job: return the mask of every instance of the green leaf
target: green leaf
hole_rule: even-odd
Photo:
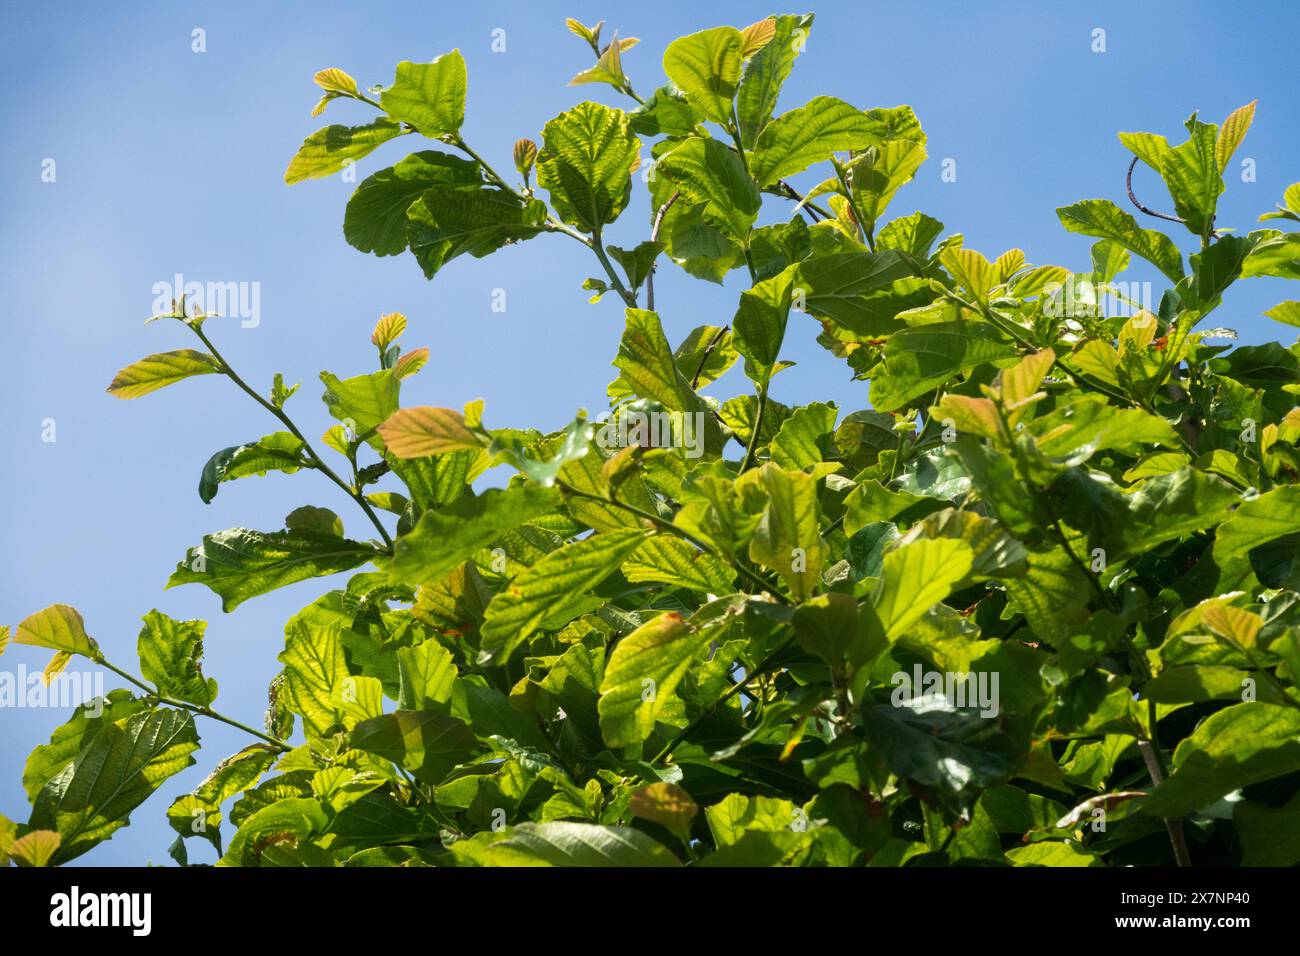
[[[651,137],[659,136],[680,137],[693,135],[701,119],[683,95],[669,87],[665,86],[654,91],[639,108],[629,114],[629,121],[632,131],[640,136]]]
[[[1277,321],[1293,326],[1300,326],[1300,301],[1290,300],[1281,303],[1263,312],[1264,315]]]
[[[671,81],[685,96],[691,105],[702,117],[723,125],[730,124],[733,105],[741,75],[744,42],[740,31],[732,27],[717,27],[676,39],[666,49],[663,59],[664,70]]]
[[[411,124],[425,137],[436,138],[456,137],[464,121],[467,84],[467,74],[464,59],[458,50],[454,50],[427,63],[399,62],[394,83],[384,90],[380,98],[381,105],[392,120]]]
[[[397,650],[398,669],[400,676],[399,708],[405,710],[443,710],[450,704],[457,675],[457,671],[450,651],[434,640],[427,640],[414,647],[402,647]]]
[[[384,119],[376,119],[370,123],[354,127],[331,125],[317,131],[305,140],[287,167],[284,176],[285,184],[294,184],[310,178],[318,178],[330,175],[362,158],[384,143],[402,134],[402,128],[399,123]]]
[[[629,307],[626,311],[626,325],[613,365],[620,370],[622,380],[630,390],[640,397],[658,402],[668,411],[692,413],[701,416],[705,453],[715,454],[720,451],[722,443],[721,433],[708,405],[702,400],[679,369],[657,313]]]
[[[277,658],[284,666],[286,707],[303,718],[304,729],[309,737],[323,738],[342,722],[343,718],[339,688],[349,675],[344,655],[339,622],[314,621],[310,607],[291,619],[286,628],[285,648]]]
[[[775,17],[775,29],[771,40],[747,62],[736,97],[736,104],[742,142],[745,148],[752,148],[755,140],[774,112],[780,91],[792,68],[795,59],[805,48],[809,31],[814,19],[813,14],[783,15]]]
[[[204,677],[202,672],[203,636],[207,624],[200,620],[176,621],[156,609],[143,617],[144,624],[137,643],[142,675],[164,695],[206,707],[212,703],[218,693],[215,679]]]
[[[869,605],[859,605],[851,594],[832,593],[817,596],[796,609],[793,618],[793,624],[802,647],[807,651],[820,657],[833,669],[841,666],[846,658],[855,669],[874,659],[887,645],[881,622],[874,608]]]
[[[781,575],[797,601],[802,601],[813,593],[826,560],[828,549],[819,532],[819,511],[817,495],[817,480],[810,474],[786,471],[772,462],[759,468],[758,480],[769,498],[754,532],[749,547],[750,558]]]
[[[1177,214],[1186,221],[1187,228],[1195,235],[1208,236],[1212,231],[1218,196],[1225,190],[1215,149],[1219,131],[1216,125],[1192,122],[1189,140],[1164,154],[1161,173],[1173,198]]]
[[[383,370],[342,380],[328,372],[321,372],[320,377],[325,386],[322,400],[332,416],[347,427],[349,439],[365,441],[381,455],[386,449],[375,430],[396,411],[399,399],[400,379],[390,370]]]
[[[83,618],[76,609],[68,605],[55,604],[29,616],[19,623],[13,636],[14,643],[45,648],[68,654],[79,654],[93,660],[99,659],[99,648],[95,641],[86,634]]]
[[[893,331],[901,324],[893,319],[898,311],[911,305],[894,305],[883,320],[872,293],[888,289],[895,281],[912,276],[912,267],[897,250],[883,250],[877,253],[849,252],[815,255],[797,265],[791,284],[796,295],[801,292],[806,310],[814,316],[827,319],[855,333],[870,336],[883,335]],[[927,291],[926,300],[933,296]]]
[[[242,528],[234,528],[204,537],[201,545],[189,550],[167,582],[167,588],[187,583],[202,583],[221,596],[223,610],[229,612],[249,599],[295,582],[355,568],[373,559],[380,553],[371,545],[327,534],[290,531],[260,532]]]
[[[1143,813],[1166,818],[1185,816],[1244,786],[1300,771],[1300,712],[1294,708],[1260,702],[1248,702],[1230,706],[1211,715],[1177,746],[1172,760],[1173,772],[1141,805]]]
[[[878,704],[865,711],[865,727],[868,738],[895,773],[937,790],[941,795],[961,804],[970,802],[975,794],[1010,772],[1017,762],[1017,755],[996,721],[980,717],[975,710],[958,708],[942,694],[920,695],[920,688],[912,688],[913,696],[894,704]]]
[[[760,187],[766,188],[775,185],[778,181],[829,159],[835,152],[864,149],[876,139],[877,126],[866,113],[841,100],[828,96],[818,96],[803,106],[785,113],[768,123],[755,143],[750,170]]]
[[[1006,851],[1006,855],[1014,866],[1077,867],[1094,867],[1107,866],[1102,857],[1085,851],[1072,843],[1056,841],[1045,841],[1016,847]]]
[[[45,784],[34,800],[30,826],[59,832],[62,841],[57,858],[61,864],[82,854],[128,823],[127,817],[167,779],[194,763],[191,753],[198,748],[199,741],[191,715],[172,708],[139,712],[120,722],[103,725],[72,762]]]
[[[1285,805],[1275,808],[1262,806],[1248,801],[1237,802],[1233,817],[1237,835],[1242,847],[1242,865],[1250,867],[1291,867],[1300,861],[1300,796],[1293,796]]]
[[[823,448],[830,445],[838,412],[834,405],[818,402],[796,409],[782,424],[780,429],[770,444],[771,461],[789,471],[803,470],[825,460]]]
[[[1146,479],[1137,491],[1128,497],[1126,515],[1117,537],[1119,554],[1142,553],[1163,542],[1217,525],[1240,500],[1235,490],[1220,478],[1185,467],[1175,472]]]
[[[280,431],[263,437],[254,442],[224,449],[214,454],[203,467],[199,485],[199,497],[207,504],[215,498],[220,483],[254,475],[263,475],[276,470],[290,475],[306,465],[302,454],[303,442],[291,433]]]
[[[730,369],[737,357],[733,333],[725,327],[705,325],[696,327],[678,346],[673,353],[674,362],[688,381],[695,382],[698,387],[703,387],[718,379]]]
[[[528,239],[543,231],[546,207],[538,200],[526,200],[514,193],[498,187],[485,185],[470,187],[450,185],[436,185],[426,189],[407,210],[409,246],[424,270],[426,278],[430,278],[450,260],[466,254],[481,258],[512,242]]]
[[[661,157],[657,162],[656,171],[677,185],[683,197],[690,202],[704,207],[706,220],[716,225],[725,233],[735,239],[743,240],[755,222],[761,201],[757,187],[746,172],[739,156],[717,140],[692,137]]]
[[[639,290],[653,270],[655,260],[663,249],[663,243],[646,241],[640,243],[630,251],[613,245],[606,247],[610,258],[619,263],[623,268],[628,281],[628,288],[634,292]]]
[[[489,603],[481,633],[482,641],[481,660],[502,662],[538,628],[550,622],[561,626],[576,615],[575,608],[583,607],[589,592],[616,569],[618,565],[645,541],[647,533],[640,530],[606,532],[566,544],[521,573]]]
[[[269,861],[277,848],[311,845],[306,842],[315,834],[322,833],[328,828],[329,818],[320,801],[302,796],[289,796],[274,803],[259,808],[243,821],[220,863],[226,866],[259,866],[265,854]]]
[[[558,507],[560,496],[555,489],[528,484],[505,489],[489,489],[481,495],[465,495],[436,511],[426,511],[411,531],[396,540],[391,570],[393,580],[416,584],[439,582],[458,566],[492,545],[506,532],[553,511]]]
[[[851,164],[852,176],[852,202],[860,223],[869,234],[874,233],[875,225],[882,216],[899,188],[911,180],[928,155],[923,144],[913,140],[900,139],[887,141]]]
[[[1246,278],[1262,276],[1273,276],[1292,279],[1300,279],[1300,233],[1282,233],[1272,230],[1263,230],[1250,234],[1251,238],[1258,237],[1258,241],[1242,264],[1242,276]]]
[[[357,724],[350,737],[351,747],[389,760],[403,767],[424,782],[437,783],[443,780],[452,769],[472,752],[476,742],[468,727],[459,719],[434,711],[399,710],[393,713],[375,717]]]
[[[1089,396],[1063,406],[1033,421],[1031,427],[1040,438],[1038,444],[1042,453],[1051,457],[1088,457],[1102,450],[1117,450],[1130,455],[1140,454],[1146,445],[1154,444],[1167,448],[1179,448],[1178,435],[1167,421],[1137,408],[1121,409],[1110,405],[1102,398]]]
[[[526,823],[504,830],[498,839],[492,834],[453,844],[453,853],[471,863],[483,866],[664,867],[680,866],[680,862],[667,848],[638,830],[564,821]]]
[[[180,349],[172,351],[150,355],[120,370],[108,388],[108,392],[118,398],[127,399],[136,398],[185,379],[199,375],[212,374],[220,371],[219,363],[207,353],[191,349]]]
[[[873,602],[890,642],[895,641],[933,606],[946,598],[954,586],[970,572],[973,556],[970,546],[962,540],[951,538],[919,539],[885,554],[882,573]]]
[[[1284,485],[1244,502],[1217,530],[1213,550],[1214,561],[1221,567],[1226,567],[1229,562],[1242,557],[1255,548],[1277,539],[1300,531],[1300,486]]]
[[[1063,226],[1069,231],[1114,241],[1153,264],[1172,281],[1176,283],[1184,276],[1181,254],[1170,238],[1159,231],[1140,228],[1133,216],[1125,212],[1108,200],[1085,200],[1069,206],[1058,208],[1057,212]]]
[[[650,581],[663,583],[673,587],[686,587],[700,592],[720,594],[730,592],[736,574],[715,557],[699,550],[677,536],[662,534],[650,538],[623,564],[622,572],[629,581],[635,583]]]
[[[657,718],[671,698],[674,691],[694,660],[710,642],[709,632],[698,631],[675,611],[655,617],[619,641],[607,662],[600,690],[599,710],[601,735],[611,749],[642,743],[652,733]]]
[[[630,128],[627,113],[592,102],[583,102],[547,122],[543,130],[543,148],[537,159],[537,179],[539,186],[549,191],[553,207],[563,221],[588,233],[596,232],[615,220],[626,206],[631,193],[631,171],[638,159],[640,144]]]
[[[49,743],[37,746],[29,756],[24,769],[22,783],[29,801],[33,801],[45,784],[66,769],[104,726],[124,721],[128,717],[147,708],[147,703],[123,689],[117,689],[75,710],[68,721],[54,730]]]
[[[736,349],[745,359],[746,374],[758,385],[766,386],[773,373],[785,335],[791,301],[791,272],[787,271],[755,284],[752,288],[741,293],[739,306],[732,322]]]
[[[892,411],[901,408],[956,376],[987,363],[1015,356],[1015,352],[991,325],[977,322],[930,323],[908,328],[891,336],[885,348],[883,369],[877,369],[871,381],[870,394],[873,407],[880,411]]]
[[[346,240],[360,251],[385,256],[400,254],[408,248],[409,238],[408,210],[429,188],[440,185],[475,187],[482,183],[481,169],[476,162],[434,151],[420,151],[409,155],[398,163],[375,173],[363,180],[347,203],[343,227]]]

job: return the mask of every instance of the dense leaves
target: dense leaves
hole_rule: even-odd
[[[460,53],[398,66],[395,81],[371,98],[338,68],[316,75],[324,97],[385,114],[363,126],[329,126],[308,138],[285,179],[331,175],[391,138],[416,134],[432,145],[362,179],[344,213],[346,241],[377,256],[410,250],[430,278],[450,261],[551,232],[581,243],[603,274],[584,289],[618,301],[621,327],[607,414],[550,432],[490,424],[481,400],[459,409],[402,403],[401,386],[429,355],[400,347],[406,316],[388,312],[371,333],[379,368],[347,377],[322,372],[326,458],[289,416],[281,376],[264,398],[235,373],[182,301],[172,315],[204,345],[147,357],[121,371],[109,391],[130,398],[197,374],[221,374],[256,399],[282,429],[215,453],[201,471],[201,498],[246,475],[318,473],[345,494],[350,537],[339,514],[313,504],[294,510],[281,531],[221,530],[189,550],[168,584],[205,583],[226,610],[295,582],[348,572],[288,622],[262,730],[216,710],[217,684],[202,672],[204,624],[150,611],[138,638],[138,685],[81,708],[31,755],[22,783],[34,807],[26,824],[0,819],[0,857],[37,866],[71,860],[125,824],[130,812],[194,759],[197,717],[227,721],[257,740],[170,804],[174,859],[187,864],[194,837],[225,866],[917,865],[1104,866],[1191,864],[1295,865],[1300,854],[1300,346],[1222,347],[1199,328],[1245,277],[1300,278],[1300,233],[1270,229],[1234,236],[1214,225],[1225,169],[1253,121],[1250,103],[1218,126],[1190,118],[1184,144],[1143,132],[1120,140],[1164,181],[1185,234],[1148,228],[1109,200],[1087,199],[1057,210],[1065,229],[1097,240],[1071,266],[1033,264],[1020,248],[986,256],[923,212],[891,217],[890,205],[926,158],[924,130],[908,106],[866,109],[825,95],[778,112],[779,93],[806,41],[812,15],[785,15],[683,36],[662,57],[667,82],[643,100],[633,91],[633,38],[601,40],[602,24],[567,23],[595,58],[572,82],[639,104],[579,103],[516,141],[512,185],[462,139],[468,82]],[[716,281],[743,269],[731,324],[700,326],[674,345],[651,295],[657,267]],[[806,323],[858,387],[860,407],[780,402],[789,323]],[[51,678],[75,655],[108,664],[74,608],[56,604],[18,623],[11,640],[52,650]],[[1136,255],[1165,280],[1148,312],[1118,280]],[[620,223],[644,162],[653,218],[648,228]],[[1300,221],[1300,184],[1265,219]],[[1267,315],[1300,326],[1294,299]],[[603,238],[616,223],[630,235],[621,247]]]

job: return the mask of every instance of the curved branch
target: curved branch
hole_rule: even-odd
[[[1127,171],[1126,182],[1126,188],[1128,197],[1135,207],[1145,214],[1163,220],[1185,224],[1185,220],[1175,215],[1169,215],[1155,211],[1146,206],[1137,199],[1132,189],[1132,178],[1134,170],[1140,158],[1135,155]]]

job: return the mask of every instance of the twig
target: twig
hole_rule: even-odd
[[[308,466],[322,473],[357,503],[378,531],[387,548],[391,553],[393,540],[361,492],[351,487],[330,468],[310,444],[302,433],[282,409],[269,402],[260,394],[249,386],[233,369],[202,330],[201,325],[186,322],[221,366],[220,371],[260,405],[281,421],[289,432],[302,443],[302,449],[308,457]]]
[[[666,202],[661,205],[656,214],[653,224],[650,239],[652,243],[658,241],[658,237],[665,215],[680,196],[680,191],[675,191]],[[646,277],[646,294],[647,310],[654,311],[655,307],[654,298],[654,278],[657,267],[657,255]]]
[[[1139,201],[1134,194],[1132,186],[1132,178],[1134,170],[1140,158],[1135,155],[1127,171],[1126,182],[1127,195],[1131,202],[1142,212],[1153,217],[1168,221],[1186,224],[1185,220],[1175,215],[1164,214],[1151,209]]]

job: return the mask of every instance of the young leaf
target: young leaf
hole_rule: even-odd
[[[404,459],[425,457],[464,449],[477,450],[485,446],[485,436],[467,427],[463,415],[453,409],[418,406],[397,410],[378,426],[378,432],[391,454]]]
[[[626,206],[631,192],[631,172],[638,159],[640,143],[630,129],[627,113],[592,102],[583,102],[547,122],[543,130],[543,148],[537,159],[537,184],[550,192],[552,204],[562,221],[590,234],[614,221]]]
[[[440,510],[424,512],[413,530],[396,539],[391,571],[394,579],[419,583],[434,583],[442,580],[457,567],[494,543],[508,531],[530,522],[555,510],[561,500],[557,490],[530,484],[503,489],[489,489],[482,494],[461,496]]]
[[[717,27],[674,40],[666,49],[663,59],[664,72],[701,116],[725,126],[730,123],[734,98],[740,78],[743,59],[744,40],[740,31],[732,27]]]
[[[426,137],[443,139],[457,137],[464,120],[467,85],[467,73],[464,59],[458,50],[454,50],[427,63],[399,62],[394,83],[382,92],[380,103],[391,119],[400,123],[408,123]]]
[[[657,718],[671,699],[673,692],[692,663],[711,641],[708,630],[698,631],[677,613],[669,612],[654,618],[618,642],[606,665],[599,704],[601,735],[610,748],[630,746],[644,741],[653,730]]]
[[[298,581],[355,568],[380,555],[373,546],[328,534],[294,531],[260,532],[242,528],[233,529],[205,536],[201,545],[189,550],[167,582],[167,588],[187,583],[203,583],[221,597],[223,611],[230,612],[246,600]]]
[[[402,134],[401,124],[385,119],[377,119],[368,124],[355,127],[332,125],[317,131],[306,139],[287,167],[284,175],[285,183],[291,185],[310,178],[321,178],[337,172],[365,156],[384,143]]]
[[[99,657],[98,645],[86,633],[81,615],[74,607],[62,604],[55,604],[29,616],[17,625],[13,638],[14,643],[45,648],[71,654],[79,654],[93,660]]]
[[[189,349],[182,349],[148,356],[120,370],[108,388],[108,392],[118,398],[127,399],[139,397],[171,384],[197,375],[212,374],[221,370],[216,360],[205,352]]]
[[[210,706],[217,694],[217,682],[211,678],[205,678],[202,672],[203,636],[207,624],[200,620],[175,620],[155,609],[144,616],[137,644],[142,675],[164,695],[204,707]]]
[[[620,563],[645,541],[648,532],[637,530],[604,532],[563,546],[517,576],[489,605],[481,632],[482,644],[480,660],[502,662],[539,627],[550,624],[561,626],[582,610],[591,590],[614,571]]]
[[[1181,253],[1168,236],[1156,230],[1140,228],[1133,216],[1120,209],[1108,200],[1084,200],[1073,205],[1059,208],[1057,212],[1063,226],[1069,231],[1114,241],[1152,263],[1173,282],[1177,283],[1184,276]]]

